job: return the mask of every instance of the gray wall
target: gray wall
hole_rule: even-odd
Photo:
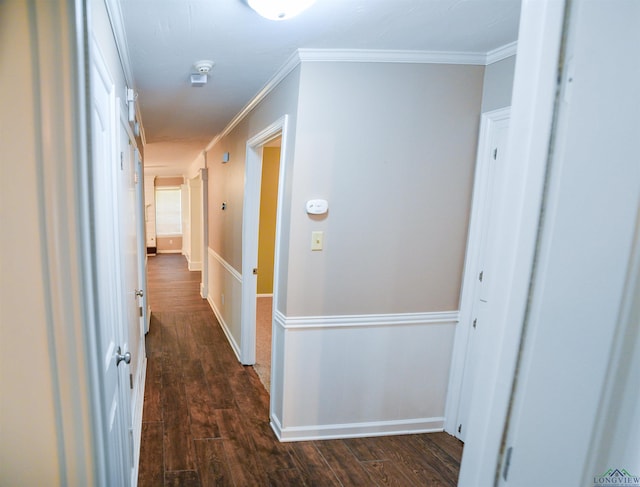
[[[482,113],[497,109],[506,107],[511,105],[511,100],[516,58],[514,55],[486,66],[483,85],[482,102]]]
[[[287,307],[281,310],[288,316],[312,316],[457,310],[464,255],[480,113],[483,70],[481,66],[378,63],[304,63],[302,67],[292,202]],[[326,198],[330,208],[326,219],[310,218],[304,211],[305,201],[312,198]],[[318,252],[309,251],[312,230],[325,231],[325,250]]]

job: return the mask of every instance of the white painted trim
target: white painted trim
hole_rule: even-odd
[[[482,227],[486,210],[488,172],[492,161],[490,157],[491,147],[491,138],[495,124],[510,117],[510,106],[488,112],[482,114],[476,164],[472,202],[460,301],[460,326],[456,327],[456,332],[452,356],[450,376],[445,412],[445,431],[458,437],[457,426],[460,422],[458,417],[463,384],[465,366],[469,350],[469,338],[471,331],[471,316],[474,306],[474,298],[477,286],[477,271],[479,263],[479,248],[481,243]]]
[[[480,485],[494,485],[502,451],[502,436],[506,421],[528,293],[535,249],[557,84],[558,64],[565,4],[564,0],[523,0],[522,7],[517,59],[514,80],[511,122],[506,158],[519,162],[508,169],[507,182],[511,193],[506,197],[514,203],[500,215],[499,234],[501,257],[496,269],[495,294],[508,303],[506,312],[499,316],[491,316],[501,333],[501,343],[482,344],[484,360],[478,365],[478,373],[482,378],[482,385],[476,380],[476,388],[482,387],[482,394],[485,400],[474,404],[470,414],[468,434],[458,482],[459,487],[474,487]]]
[[[459,321],[459,311],[414,313],[380,314],[360,315],[347,315],[292,317],[287,317],[278,310],[274,310],[274,323],[287,330],[302,330],[322,328],[349,328],[391,326],[455,323]]]
[[[487,54],[483,52],[457,52],[433,51],[387,50],[357,49],[314,49],[302,48],[297,50],[300,62],[341,62],[398,63],[421,64],[449,64],[486,65]]]
[[[239,283],[242,283],[243,281],[242,275],[230,264],[216,252],[212,248],[208,247],[208,254],[221,264]]]
[[[273,296],[272,292],[271,294],[257,294],[256,297],[259,298],[266,298],[273,297]]]
[[[277,418],[272,415],[270,424],[279,441],[284,442],[353,438],[358,437],[367,437],[412,434],[438,432],[443,431],[444,417],[425,418],[418,418],[405,420],[383,421],[342,424],[318,425],[283,428]]]
[[[182,250],[158,250],[157,248],[156,253],[159,254],[182,254]]]
[[[133,451],[134,459],[131,482],[131,486],[136,486],[138,479],[141,442],[144,395],[146,379],[147,363],[147,359],[144,355],[144,339],[142,336],[140,348],[138,355],[142,354],[143,358],[138,369],[137,379],[133,389],[135,394],[133,402],[132,427],[134,453]]]
[[[201,271],[202,267],[202,262],[200,261],[192,261],[188,260],[188,270],[191,271]]]
[[[257,277],[252,271],[258,266],[258,235],[260,204],[260,188],[262,173],[262,149],[265,144],[280,134],[281,142],[278,193],[277,200],[274,267],[274,302],[277,302],[279,282],[281,226],[284,191],[284,178],[286,173],[287,147],[289,142],[288,127],[288,115],[285,114],[255,135],[246,142],[245,184],[244,191],[242,231],[242,274],[247,277],[242,281],[241,304],[241,363],[248,365],[255,364],[256,314]]]
[[[202,208],[202,217],[201,221],[202,225],[202,243],[202,261],[201,278],[200,293],[202,298],[206,299],[209,294],[209,264],[208,253],[210,249],[208,244],[209,238],[208,232],[209,230],[208,194],[209,190],[208,185],[208,170],[206,166],[206,152],[203,152],[205,167],[200,169],[202,182],[202,196],[201,200]],[[205,248],[208,254],[205,256]]]
[[[490,51],[486,54],[485,65],[489,65],[517,54],[517,47],[518,41],[513,42],[505,45]]]
[[[213,299],[210,295],[206,298],[217,319],[231,346],[234,353],[240,362],[240,348],[233,336],[229,328],[220,311],[216,306]]]

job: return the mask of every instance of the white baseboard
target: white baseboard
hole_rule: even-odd
[[[157,248],[156,252],[159,254],[182,254],[182,251],[180,250],[158,250]]]
[[[134,398],[133,407],[132,430],[133,450],[134,459],[131,483],[133,487],[137,486],[139,470],[139,466],[141,442],[142,424],[144,400],[144,395],[146,378],[147,360],[145,356],[140,367],[134,390],[137,394]]]
[[[271,415],[271,426],[279,441],[284,442],[319,440],[379,436],[383,436],[439,432],[443,432],[444,422],[444,417],[420,418],[405,420],[355,423],[347,424],[319,425],[283,428],[275,415]]]
[[[273,296],[272,292],[271,294],[257,294],[256,297],[259,298],[266,298],[273,297]]]
[[[201,271],[202,269],[202,262],[196,262],[188,260],[188,270],[191,271]]]
[[[235,340],[219,310],[215,305],[211,296],[207,296],[207,300],[215,315],[233,350],[239,362],[240,360],[240,350],[239,346]]]

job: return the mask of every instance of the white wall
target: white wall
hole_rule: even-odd
[[[185,185],[188,191],[189,213],[188,217],[189,221],[189,226],[188,231],[183,227],[183,246],[186,250],[185,254],[187,257],[189,270],[200,270],[202,267],[202,180],[200,176],[196,176]]]

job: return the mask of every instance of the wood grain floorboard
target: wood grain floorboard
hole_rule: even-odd
[[[144,487],[183,486],[263,487],[272,486],[320,487],[431,486],[452,487],[456,485],[463,444],[446,433],[283,443],[278,442],[269,424],[269,396],[252,367],[243,366],[239,363],[209,305],[199,294],[200,272],[189,272],[184,257],[176,254],[164,254],[149,258],[148,295],[152,313],[149,332],[146,337],[147,367],[139,473],[139,486]]]
[[[379,485],[371,478],[366,470],[349,449],[343,441],[337,440],[327,440],[318,442],[317,447],[340,482],[344,486],[375,486]]]
[[[234,485],[232,480],[231,473],[224,449],[223,439],[206,439],[204,440],[195,440],[196,458],[198,472],[200,473],[200,479],[203,487],[233,487]]]
[[[139,469],[138,487],[155,487],[163,485],[164,480],[163,441],[163,422],[143,422],[141,439],[140,460],[140,465],[145,467]]]

